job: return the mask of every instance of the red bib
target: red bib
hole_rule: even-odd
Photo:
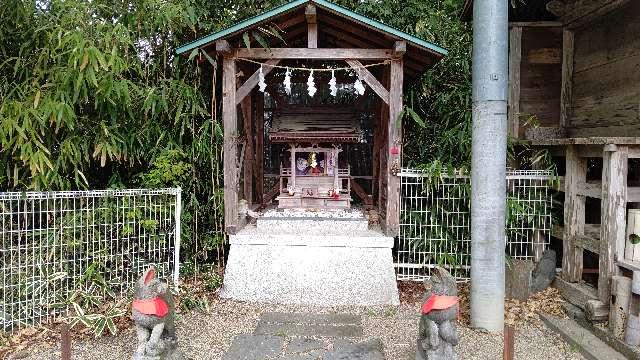
[[[135,299],[132,304],[133,308],[143,314],[148,315],[154,315],[159,317],[163,317],[167,315],[169,311],[168,305],[161,297],[157,297],[152,299]]]
[[[433,310],[442,310],[450,308],[458,303],[458,296],[451,296],[431,295],[424,304],[422,308],[422,313],[427,314]]]

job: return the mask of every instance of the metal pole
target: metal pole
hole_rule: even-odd
[[[174,251],[174,272],[173,277],[174,285],[177,292],[179,285],[180,245],[181,229],[181,188],[176,188],[175,214],[175,228]]]
[[[474,2],[473,37],[473,99],[471,225],[471,323],[473,327],[498,332],[503,330],[504,318],[505,229],[506,183],[505,177],[507,142],[508,35],[508,0],[483,0]]]

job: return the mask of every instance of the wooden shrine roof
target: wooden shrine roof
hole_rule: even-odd
[[[272,9],[264,13],[240,22],[230,27],[195,40],[176,49],[176,54],[188,54],[198,49],[203,49],[208,52],[215,52],[215,41],[220,40],[227,40],[233,47],[244,48],[243,34],[252,29],[262,26],[268,26],[273,25],[282,30],[285,42],[272,38],[269,44],[270,48],[285,47],[306,47],[307,33],[307,25],[305,15],[305,7],[310,4],[317,6],[317,15],[319,48],[350,48],[373,49],[392,49],[395,41],[406,41],[407,47],[404,57],[405,63],[405,72],[412,77],[429,69],[443,57],[447,55],[447,50],[435,44],[366,17],[326,0],[294,0]]]
[[[293,142],[304,143],[359,143],[362,139],[362,133],[359,126],[359,120],[356,111],[350,107],[331,105],[288,105],[274,114],[272,128],[269,133],[270,141],[278,143],[289,143]]]

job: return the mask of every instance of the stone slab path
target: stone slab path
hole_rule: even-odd
[[[359,341],[363,335],[362,320],[360,316],[348,314],[303,314],[268,312],[262,314],[253,333],[249,334],[241,334],[236,337],[227,353],[223,356],[223,360],[262,360],[266,359],[293,360],[340,360],[344,359],[357,360],[384,360],[382,349],[382,343],[378,340]]]

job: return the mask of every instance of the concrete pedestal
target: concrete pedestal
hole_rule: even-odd
[[[300,225],[311,220],[307,219],[301,220],[273,219],[273,227],[263,221],[257,227],[249,227],[230,237],[230,249],[221,296],[238,300],[290,304],[304,304],[328,306],[341,305],[399,305],[399,299],[392,257],[393,238],[387,237],[376,231],[362,230],[360,220],[352,222],[344,220],[318,220],[322,225],[324,232],[316,228],[318,224],[311,225],[312,230]]]

